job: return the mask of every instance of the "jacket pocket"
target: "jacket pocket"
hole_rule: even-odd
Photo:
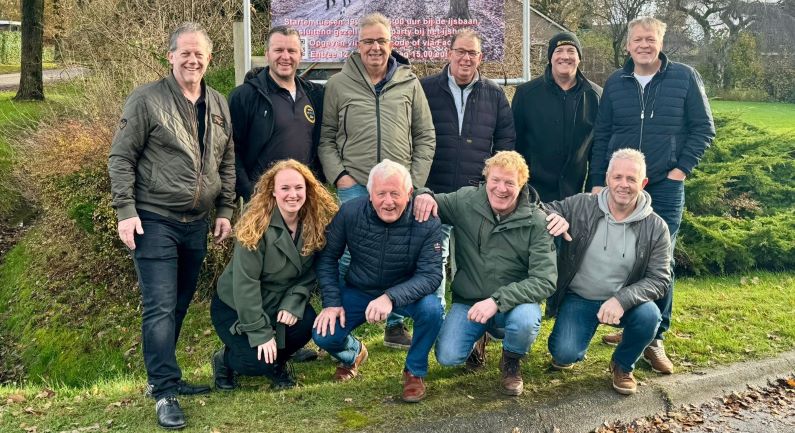
[[[347,129],[347,117],[349,106],[346,106],[342,113],[342,117],[341,122],[342,126],[341,130],[343,135],[341,144],[339,149],[340,159],[344,161],[344,149],[347,143],[348,134]]]
[[[159,183],[158,180],[160,168],[158,163],[153,161],[152,163],[150,175],[148,182],[149,186],[149,190],[152,192],[158,192]]]

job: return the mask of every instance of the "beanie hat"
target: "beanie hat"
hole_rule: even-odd
[[[552,55],[556,48],[562,45],[571,45],[575,47],[579,57],[582,61],[582,49],[581,44],[579,40],[575,34],[570,32],[561,32],[552,37],[549,41],[548,50],[548,61],[552,61],[551,60]]]

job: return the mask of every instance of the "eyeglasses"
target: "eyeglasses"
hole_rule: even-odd
[[[481,54],[481,52],[472,50],[466,50],[458,48],[450,50],[453,51],[457,57],[462,58],[467,55],[471,58],[475,58]]]
[[[369,39],[363,39],[359,41],[362,44],[367,46],[371,46],[377,43],[381,46],[383,46],[389,43],[390,43],[390,39],[382,38],[377,39],[373,39],[367,38]]]

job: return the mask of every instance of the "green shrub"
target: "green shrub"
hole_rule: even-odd
[[[21,32],[0,31],[0,64],[19,64],[21,60]]]

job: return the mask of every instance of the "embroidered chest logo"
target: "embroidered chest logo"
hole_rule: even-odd
[[[304,114],[306,118],[310,123],[314,124],[316,119],[315,112],[312,106],[308,105],[305,105],[304,110]]]
[[[225,120],[222,116],[213,114],[214,115],[211,115],[213,123],[223,128],[225,128]]]

